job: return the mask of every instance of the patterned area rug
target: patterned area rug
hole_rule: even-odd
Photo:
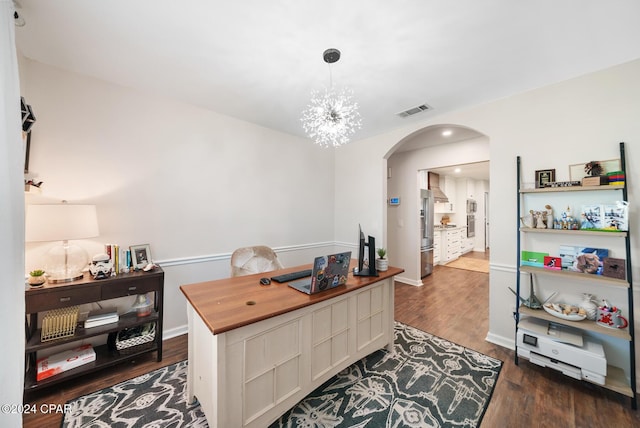
[[[378,351],[350,366],[318,388],[281,417],[270,427],[349,427],[366,428],[393,427],[474,427],[479,426],[492,394],[502,365],[500,361],[406,325],[395,322],[395,352]],[[207,423],[199,405],[187,406],[183,396],[186,386],[186,362],[182,362],[71,401],[72,411],[65,415],[62,427],[206,427]]]
[[[279,419],[270,427],[355,427],[359,428],[398,427],[474,427],[479,426],[494,389],[502,365],[501,361],[463,347],[412,327],[396,322],[395,331],[394,354],[381,349],[349,367],[318,388]]]
[[[64,416],[62,427],[120,428],[139,427],[204,427],[208,427],[205,416],[199,405],[187,405],[186,396],[187,360],[165,367],[105,389],[69,401],[70,409]]]

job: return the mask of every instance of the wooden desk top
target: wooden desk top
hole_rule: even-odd
[[[390,267],[386,272],[379,272],[379,277],[353,277],[352,268],[357,265],[357,261],[352,259],[347,284],[322,292],[312,295],[308,295],[291,288],[285,283],[278,283],[274,281],[266,286],[258,284],[261,277],[272,277],[276,275],[298,271],[312,268],[311,264],[246,276],[234,277],[180,286],[182,292],[213,334],[217,334],[302,308],[355,290],[404,272],[402,268]]]

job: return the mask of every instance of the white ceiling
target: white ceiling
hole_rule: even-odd
[[[102,1],[72,0],[17,0],[17,10],[27,25],[15,28],[18,51],[30,59],[127,86],[173,98],[291,134],[304,135],[299,119],[312,91],[329,84],[329,66],[322,61],[322,52],[331,46],[342,50],[342,59],[331,67],[334,86],[350,85],[361,108],[363,127],[355,138],[360,139],[434,115],[493,100],[640,58],[640,2],[636,0],[549,0],[525,1],[503,0],[396,0],[235,0],[116,0]],[[426,102],[434,109],[405,119],[395,114]]]

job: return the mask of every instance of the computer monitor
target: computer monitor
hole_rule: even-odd
[[[375,267],[375,238],[369,235],[367,241],[365,241],[365,236],[360,225],[359,226],[359,236],[358,259],[358,269],[356,273],[354,270],[354,276],[361,276],[365,277],[374,276],[379,276]],[[365,247],[368,247],[368,266],[365,267]]]

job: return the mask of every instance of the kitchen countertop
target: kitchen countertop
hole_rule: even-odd
[[[466,226],[451,226],[445,227],[437,225],[434,225],[434,230],[442,231],[449,230],[454,230],[468,227]]]

